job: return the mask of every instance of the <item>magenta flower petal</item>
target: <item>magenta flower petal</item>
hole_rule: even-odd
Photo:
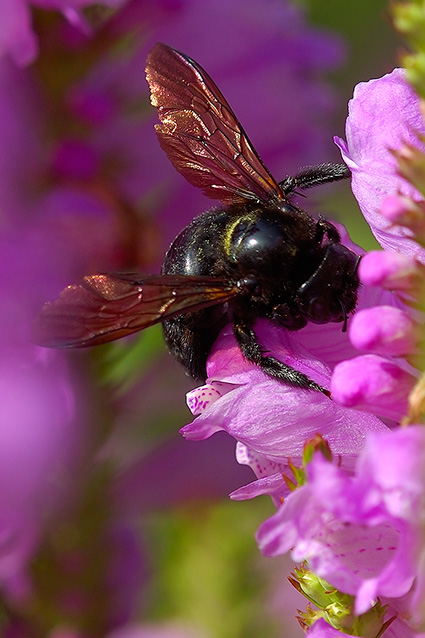
[[[361,209],[373,232],[383,248],[401,251],[411,255],[416,255],[424,262],[425,252],[412,240],[410,231],[401,226],[394,226],[380,214],[380,207],[385,196],[403,194],[417,201],[422,199],[419,193],[406,180],[399,176],[396,161],[391,152],[392,149],[399,149],[404,142],[418,147],[417,133],[425,133],[425,129],[417,95],[406,80],[403,69],[397,69],[381,78],[360,84],[355,88],[353,99],[349,103],[349,113],[346,124],[346,142],[339,138],[334,139],[352,173],[352,189]]]
[[[239,464],[250,466],[257,477],[268,477],[277,473],[281,475],[283,471],[287,470],[287,464],[282,464],[274,462],[260,455],[255,453],[242,443],[238,442],[236,446],[236,458]]]
[[[421,220],[423,220],[424,214],[423,202],[417,202],[405,196],[395,195],[388,195],[383,198],[380,210],[381,214],[392,224],[406,226],[412,230],[421,229],[422,225]]]
[[[425,619],[424,607],[425,587],[423,572],[425,561],[425,554],[423,546],[423,530],[425,507],[424,485],[425,481],[425,431],[423,426],[412,426],[397,430],[394,434],[390,433],[383,436],[369,435],[365,453],[360,457],[357,470],[361,489],[365,494],[373,494],[370,504],[371,508],[376,507],[377,517],[386,515],[405,522],[405,533],[410,535],[411,539],[409,548],[403,565],[397,565],[401,576],[408,571],[416,570],[416,582],[408,605],[412,623],[423,628]]]
[[[402,518],[412,523],[419,522],[418,514],[425,510],[425,500],[423,486],[425,482],[425,429],[421,425],[398,429],[395,433],[376,436],[372,434],[368,437],[367,450],[358,461],[358,473],[365,486],[374,484],[378,488],[386,508],[393,516]]]
[[[236,458],[239,463],[249,466],[258,478],[254,481],[235,490],[229,496],[235,500],[241,500],[250,499],[260,495],[268,494],[273,500],[278,507],[289,494],[290,490],[284,476],[293,479],[293,473],[289,463],[275,463],[254,452],[239,442],[236,447]],[[354,473],[354,470],[357,459],[357,455],[345,455],[339,454],[338,459],[341,467],[350,474]],[[294,456],[290,457],[291,465],[297,467],[301,467],[303,463],[302,457]]]
[[[255,332],[265,350],[270,353],[284,363],[302,371],[315,381],[326,388],[329,376],[329,370],[325,363],[306,349],[298,333],[290,333],[266,320],[262,319],[257,321],[255,325]],[[257,375],[260,381],[264,376],[257,366],[247,361],[243,356],[233,334],[233,328],[229,325],[224,328],[213,346],[207,361],[207,371],[209,380],[219,381],[229,383],[240,384],[253,381]]]
[[[289,493],[289,489],[284,480],[281,473],[271,474],[241,487],[235,490],[230,494],[230,498],[234,500],[248,500],[257,497],[257,496],[268,495],[272,498],[277,507]]]
[[[322,618],[320,618],[307,630],[306,634],[306,638],[350,638],[349,634],[344,633],[335,628],[330,625]]]
[[[301,456],[304,442],[319,432],[327,439],[335,455],[356,455],[362,445],[366,432],[386,429],[382,422],[372,415],[362,414],[341,407],[319,392],[291,388],[266,377],[260,371],[252,370],[252,381],[236,387],[221,397],[191,423],[182,428],[181,432],[188,440],[202,440],[223,429],[251,450],[276,463],[285,463],[289,457]]]
[[[62,178],[87,180],[94,177],[98,172],[99,159],[91,146],[78,140],[70,139],[63,141],[59,144],[52,161],[52,168],[57,175]]]
[[[239,464],[250,467],[258,479],[232,492],[229,496],[235,500],[241,500],[250,499],[260,495],[268,494],[274,500],[276,505],[279,505],[289,492],[289,488],[283,478],[283,473],[291,477],[291,472],[287,463],[283,464],[272,461],[259,454],[255,453],[242,443],[237,442],[236,447],[236,459]],[[291,460],[298,466],[302,464],[302,459],[291,458]]]
[[[188,392],[186,396],[187,405],[194,416],[202,413],[208,409],[212,403],[213,403],[229,391],[233,389],[234,385],[217,381],[212,381],[205,385]]]
[[[388,622],[392,618],[392,622],[384,634],[385,638],[425,638],[425,634],[416,630],[413,623],[409,623],[410,617],[410,610],[406,608],[400,609],[398,604],[401,599],[387,599],[383,598],[381,602],[387,606],[387,613],[385,618]]]

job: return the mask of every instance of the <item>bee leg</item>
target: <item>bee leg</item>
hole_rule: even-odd
[[[244,320],[240,317],[235,316],[233,326],[235,337],[244,356],[247,360],[259,366],[265,374],[287,385],[304,389],[320,391],[329,397],[330,395],[329,391],[317,384],[306,375],[285,364],[274,357],[264,355],[254,332]]]
[[[346,164],[324,163],[316,166],[309,166],[302,169],[294,176],[290,176],[280,182],[279,183],[286,195],[289,195],[298,189],[307,189],[315,186],[348,178],[352,175]]]

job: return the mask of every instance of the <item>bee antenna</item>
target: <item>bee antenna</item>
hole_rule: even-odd
[[[357,258],[357,259],[354,270],[354,274],[358,275],[358,271],[360,262],[363,256],[364,255],[359,255]]]
[[[344,305],[340,299],[339,298],[339,302],[343,313],[344,319],[342,330],[343,333],[347,332],[348,317],[345,306]]]

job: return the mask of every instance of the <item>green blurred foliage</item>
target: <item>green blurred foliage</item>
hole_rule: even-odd
[[[355,85],[360,81],[366,81],[390,71],[397,65],[399,48],[402,41],[393,29],[389,3],[385,0],[369,0],[365,1],[349,0],[344,1],[338,0],[299,0],[299,4],[304,6],[311,23],[340,34],[346,43],[347,49],[347,57],[346,62],[334,75],[333,80],[345,99],[349,98]],[[339,116],[345,118],[345,109]]]
[[[262,520],[273,513],[273,507],[269,499],[261,499],[254,502],[233,503],[229,501],[216,504],[198,503],[189,508],[177,510],[172,516],[163,512],[152,516],[146,527],[152,552],[151,556],[154,584],[151,590],[151,607],[154,620],[169,618],[188,621],[193,626],[212,638],[237,638],[252,636],[266,636],[272,638],[280,635],[276,620],[271,614],[265,613],[270,584],[268,569],[272,563],[259,556],[253,533]]]
[[[156,325],[145,331],[140,332],[133,339],[130,345],[128,341],[116,341],[99,350],[97,359],[99,380],[106,385],[110,384],[117,387],[120,393],[126,392],[145,372],[164,350],[161,325]]]
[[[334,120],[334,130],[329,135],[337,135],[344,138],[344,125],[347,112],[347,102],[352,97],[353,89],[357,83],[381,76],[390,71],[399,64],[399,54],[403,47],[401,39],[393,28],[389,2],[385,0],[349,1],[333,0],[298,0],[298,4],[303,6],[312,23],[336,33],[340,34],[346,44],[346,63],[332,75],[331,79],[339,99],[339,107]],[[325,212],[332,218],[340,221],[346,225],[354,242],[369,251],[379,247],[363,217],[350,190],[345,187],[334,189],[325,203],[326,207]]]

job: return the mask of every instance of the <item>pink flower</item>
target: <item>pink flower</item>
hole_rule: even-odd
[[[423,316],[413,305],[424,297],[424,251],[422,246],[425,207],[419,191],[400,175],[394,150],[423,148],[418,138],[424,128],[418,99],[406,81],[402,70],[396,70],[383,78],[359,85],[350,104],[346,130],[347,142],[336,140],[352,173],[352,187],[361,209],[372,230],[386,252],[373,252],[363,257],[359,269],[359,278],[364,285],[396,291],[392,303],[379,302],[358,310],[349,327],[349,337],[352,345],[363,354],[340,360],[333,369],[331,386],[333,399],[339,404],[383,417],[396,424],[412,411],[412,391],[420,374],[408,363],[421,351]],[[294,558],[308,561],[311,568],[337,588],[356,597],[355,613],[365,613],[378,597],[388,607],[386,620],[394,620],[385,632],[390,636],[411,638],[424,628],[424,555],[423,539],[425,434],[422,426],[412,426],[404,430],[369,435],[353,476],[317,457],[307,468],[309,483],[289,495],[277,514],[263,525],[258,536],[265,552],[273,555],[292,548]],[[308,635],[332,636],[332,629],[319,620],[308,630]]]
[[[421,293],[423,289],[423,281],[425,278],[425,266],[413,256],[399,252],[371,251],[362,257],[359,267],[359,277],[363,284],[370,286],[381,287],[388,290],[410,294]]]
[[[257,538],[263,553],[272,556],[291,550],[295,561],[307,560],[312,571],[338,589],[356,597],[356,613],[361,614],[368,610],[380,596],[395,598],[405,595],[416,581],[422,585],[422,570],[425,503],[423,488],[425,476],[425,430],[419,425],[408,429],[368,435],[366,445],[358,460],[354,476],[349,476],[340,468],[317,454],[307,468],[308,482],[291,493],[276,513],[260,527]]]
[[[361,310],[354,315],[349,327],[349,336],[353,345],[360,351],[393,356],[402,356],[414,351],[417,345],[422,327],[421,323],[416,321],[401,309],[390,306],[382,306]]]
[[[193,413],[199,416],[182,430],[183,435],[190,440],[204,439],[223,429],[237,440],[237,461],[251,467],[259,481],[232,492],[232,499],[250,498],[268,492],[277,502],[289,492],[281,473],[287,473],[288,458],[295,462],[301,459],[304,442],[320,432],[328,441],[335,456],[339,456],[344,467],[350,468],[363,445],[366,433],[370,431],[385,431],[386,427],[375,415],[393,419],[400,415],[399,406],[390,415],[388,411],[371,410],[362,414],[346,408],[359,407],[357,402],[342,401],[339,396],[333,397],[334,388],[332,384],[332,401],[319,392],[309,392],[284,385],[267,377],[258,369],[244,359],[233,337],[232,330],[228,327],[222,331],[209,356],[207,368],[208,376],[207,385],[188,393],[188,404]],[[339,324],[309,325],[297,332],[288,332],[263,319],[255,325],[255,332],[266,350],[283,362],[302,371],[326,389],[331,381],[337,387],[335,375],[340,366],[355,365],[356,350]],[[384,304],[396,311],[401,302],[389,292],[364,286],[359,292],[358,311],[368,312],[377,305]],[[342,241],[354,250],[358,251],[345,234]],[[412,377],[406,372],[408,385]],[[347,391],[345,382],[340,385]]]
[[[402,226],[395,226],[381,214],[381,206],[387,196],[404,195],[416,201],[422,200],[421,194],[398,173],[396,160],[391,151],[400,149],[403,144],[409,144],[419,148],[418,134],[425,134],[425,129],[417,95],[407,81],[403,69],[396,69],[391,73],[378,79],[358,84],[354,92],[353,98],[349,103],[349,113],[346,123],[346,142],[340,138],[335,138],[344,159],[352,173],[352,189],[361,209],[375,236],[384,249],[401,251],[425,260],[425,253],[412,239],[412,233]]]
[[[190,392],[188,396],[189,406],[199,414],[195,420],[181,430],[188,440],[202,440],[221,430],[225,431],[238,441],[237,456],[239,462],[250,465],[260,480],[255,484],[234,492],[232,498],[249,498],[262,493],[268,493],[279,499],[288,492],[281,475],[290,459],[294,461],[301,459],[304,442],[319,433],[327,440],[334,454],[340,457],[344,466],[350,466],[362,447],[367,431],[386,431],[386,426],[373,415],[360,413],[341,407],[320,392],[292,388],[269,378],[256,367],[244,359],[229,327],[224,329],[214,345],[208,361],[208,376],[207,385]],[[255,327],[256,333],[267,350],[280,360],[304,372],[324,387],[328,386],[335,355],[332,338],[319,340],[311,338],[317,327],[308,327],[295,333],[289,333],[265,320],[259,320]],[[349,340],[334,325],[321,327],[334,333],[341,342]],[[330,365],[324,363],[328,358]]]
[[[208,361],[208,381],[215,389],[219,388],[215,398],[193,422],[182,429],[183,436],[192,440],[200,440],[208,437],[220,430],[225,430],[252,451],[274,462],[283,463],[290,457],[301,457],[304,441],[319,432],[326,438],[335,454],[356,455],[366,432],[372,430],[385,430],[385,426],[377,419],[371,416],[364,418],[357,413],[339,407],[322,393],[290,387],[269,378],[255,366],[245,361],[234,339],[231,328],[226,328],[221,334],[214,346]],[[302,333],[289,333],[271,324],[266,320],[259,320],[255,327],[256,333],[267,350],[284,362],[297,368],[325,387],[329,384],[330,370],[315,354],[314,349],[308,351],[302,344]]]
[[[424,291],[423,278],[425,255],[423,248],[415,240],[415,231],[421,228],[422,196],[408,181],[400,176],[396,159],[391,151],[407,144],[420,148],[418,136],[424,129],[418,98],[406,80],[402,69],[397,69],[382,78],[358,85],[350,102],[346,128],[347,142],[337,139],[343,155],[352,172],[352,187],[362,211],[372,230],[386,252],[382,253],[374,252],[364,257],[359,268],[359,278],[363,284],[382,287],[397,291],[399,297],[391,308],[380,303],[368,310],[359,310],[350,325],[349,336],[352,343],[357,349],[367,354],[340,363],[334,370],[331,387],[334,399],[342,405],[359,409],[399,422],[407,412],[409,395],[417,380],[419,373],[406,362],[406,356],[418,353],[424,317],[407,303],[412,298],[420,299]]]

